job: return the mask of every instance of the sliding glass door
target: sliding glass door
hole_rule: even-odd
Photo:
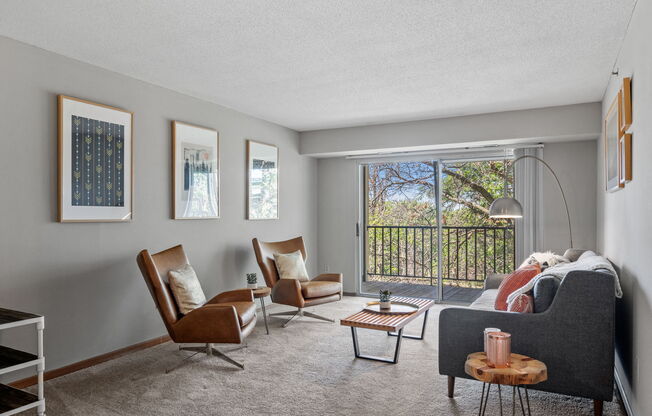
[[[365,203],[363,229],[364,233],[363,276],[361,284],[361,292],[365,294],[377,294],[380,289],[389,289],[396,295],[437,298],[438,255],[437,168],[437,161],[411,161],[407,162],[373,163],[364,165],[365,186],[364,199]]]
[[[455,303],[470,303],[479,295],[487,273],[508,271],[513,268],[515,240],[514,228],[512,222],[488,219],[488,209],[493,199],[502,195],[504,187],[504,162],[500,160],[423,160],[362,163],[362,207],[360,226],[361,271],[360,294],[377,295],[379,290],[388,289],[396,295],[423,297]],[[513,190],[513,178],[508,174],[508,194]]]

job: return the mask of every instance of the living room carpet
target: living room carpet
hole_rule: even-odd
[[[447,378],[438,374],[437,351],[437,322],[439,311],[447,306],[436,305],[430,312],[425,341],[404,339],[398,365],[354,359],[350,329],[339,325],[303,318],[284,329],[280,327],[282,319],[270,318],[270,335],[266,335],[261,315],[254,333],[248,338],[248,348],[230,353],[234,359],[245,363],[245,370],[238,369],[217,358],[194,357],[191,363],[166,375],[164,370],[179,363],[189,353],[179,351],[176,345],[168,343],[130,354],[102,364],[46,382],[46,409],[49,416],[68,415],[327,415],[477,415],[482,383],[458,378],[454,399],[447,398]],[[532,411],[534,415],[593,415],[592,400],[533,391],[530,395]],[[393,352],[396,339],[378,331],[359,330],[360,346],[364,353],[390,356]],[[368,298],[346,297],[340,302],[315,307],[315,312],[338,319],[357,311]],[[617,401],[605,403],[605,415],[624,415]],[[498,414],[498,396],[494,389],[486,414]],[[511,390],[503,389],[504,409],[511,411]],[[418,319],[406,328],[405,333],[418,333],[422,322]],[[275,306],[272,311],[284,310],[285,306]]]

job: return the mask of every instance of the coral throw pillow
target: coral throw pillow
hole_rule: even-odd
[[[508,296],[513,292],[526,284],[539,273],[541,273],[541,268],[537,263],[519,268],[506,277],[500,284],[494,306],[496,310],[501,310],[506,311],[508,306],[507,301]]]
[[[508,309],[506,309],[510,312],[527,313],[533,313],[534,309],[534,300],[533,296],[525,294],[520,294],[522,295],[517,296],[513,301],[508,304]]]

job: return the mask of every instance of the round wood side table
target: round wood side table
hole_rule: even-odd
[[[524,388],[527,407],[527,415],[531,415],[527,386],[539,383],[547,379],[547,367],[543,362],[524,355],[511,353],[510,366],[506,368],[495,368],[489,366],[486,354],[482,351],[468,355],[465,365],[465,372],[476,379],[483,382],[483,387],[479,411],[478,415],[485,415],[490,389],[492,384],[497,384],[500,406],[500,415],[503,415],[502,406],[502,402],[501,385],[505,385],[512,386],[512,415],[515,415],[516,409],[516,391],[518,393],[521,410],[523,415],[526,415],[520,388]],[[488,385],[485,395],[485,386]]]
[[[266,334],[269,335],[269,331],[268,327],[267,316],[265,306],[264,298],[271,294],[271,288],[264,286],[265,287],[260,287],[256,289],[251,289],[255,298],[259,298],[260,300],[265,325],[266,329]]]

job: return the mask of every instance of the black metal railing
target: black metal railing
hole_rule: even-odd
[[[461,227],[451,226],[442,226],[442,278],[449,280],[482,282],[490,272],[509,273],[515,268],[515,231],[513,226],[500,227],[482,226]],[[384,276],[431,279],[431,283],[438,275],[437,253],[438,235],[436,226],[375,226],[367,226],[367,276]]]

